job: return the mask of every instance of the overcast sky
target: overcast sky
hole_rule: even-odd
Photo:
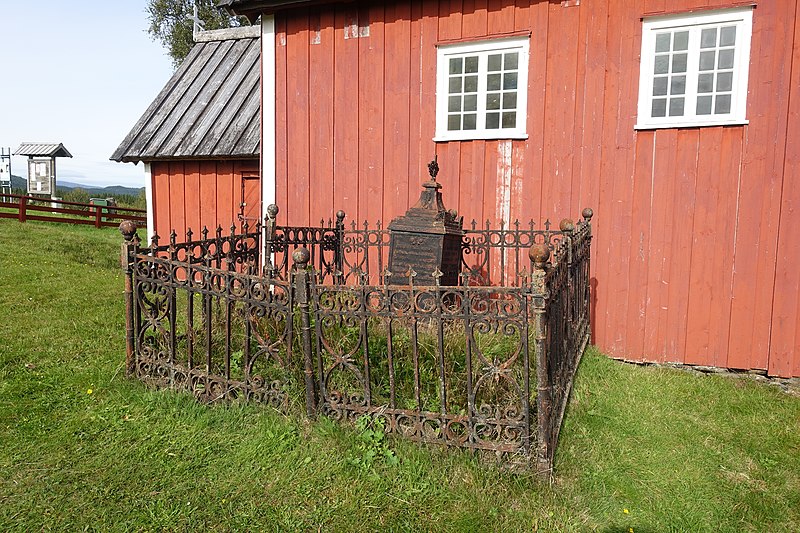
[[[110,1],[106,0],[29,0],[24,2],[3,2],[0,14],[0,146],[15,151],[22,142],[62,142],[74,158],[60,158],[57,163],[57,180],[92,185],[123,185],[140,187],[144,185],[143,164],[109,162],[111,155],[172,74],[172,63],[163,48],[146,34],[145,0]],[[27,177],[25,158],[13,157],[12,174]]]

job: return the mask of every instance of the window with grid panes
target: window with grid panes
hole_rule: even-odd
[[[746,104],[752,22],[752,8],[704,12],[686,15],[644,19],[643,28],[637,129],[693,126],[735,124],[746,123]]]
[[[526,138],[526,111],[529,37],[511,38],[473,43],[463,43],[439,46],[437,57],[437,110],[436,141],[479,139]]]

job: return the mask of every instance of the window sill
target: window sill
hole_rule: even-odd
[[[527,140],[528,136],[527,133],[501,133],[495,134],[482,134],[460,135],[455,135],[435,136],[432,140],[436,142],[465,141],[482,140]]]
[[[705,122],[678,122],[666,124],[637,124],[634,126],[634,130],[646,130],[667,129],[690,128],[696,128],[720,126],[736,126],[749,124],[749,120],[719,120],[721,121]]]

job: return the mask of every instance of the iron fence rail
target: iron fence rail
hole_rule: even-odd
[[[411,270],[404,285],[387,283],[388,230],[344,224],[344,212],[318,227],[283,227],[276,224],[277,208],[271,205],[263,227],[203,230],[196,241],[190,230],[182,243],[174,232],[165,245],[156,237],[149,247],[141,247],[132,224],[124,222],[123,267],[126,271],[127,373],[154,385],[188,390],[203,400],[241,399],[264,402],[285,411],[293,401],[304,404],[307,414],[350,420],[363,415],[384,418],[387,430],[414,440],[482,450],[534,463],[540,472],[551,472],[561,424],[574,375],[590,334],[589,261],[592,212],[586,209],[580,222],[562,221],[558,229],[513,223],[509,228],[467,227],[462,240],[462,263],[458,286],[443,286],[434,272],[434,285],[418,286]]]

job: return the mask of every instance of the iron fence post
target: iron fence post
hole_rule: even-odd
[[[306,409],[309,418],[314,418],[317,411],[313,370],[312,337],[311,333],[309,281],[308,265],[310,258],[310,252],[304,247],[300,247],[293,252],[292,257],[294,262],[293,283],[293,288],[296,302],[300,311],[302,341],[304,356],[304,374]]]
[[[276,223],[276,218],[280,208],[275,204],[270,204],[266,210],[266,219],[264,225],[264,233],[263,254],[264,254],[262,275],[272,278],[274,275],[273,261],[272,252],[273,252],[272,245],[274,239]]]
[[[552,414],[552,383],[550,377],[550,363],[547,350],[547,340],[548,336],[546,315],[549,295],[546,282],[547,265],[550,255],[550,250],[546,244],[534,244],[529,251],[529,256],[533,264],[533,270],[531,278],[531,287],[533,302],[536,353],[537,359],[537,395],[536,399],[537,415],[537,438],[536,455],[537,471],[544,476],[549,476],[552,469],[552,458],[550,438],[550,418]]]
[[[121,267],[125,276],[125,287],[124,292],[125,304],[126,338],[126,362],[125,366],[127,375],[132,375],[135,370],[134,312],[133,274],[135,258],[140,242],[137,232],[137,224],[129,219],[120,223],[119,230],[123,234],[124,241],[121,247]]]
[[[334,256],[335,272],[338,272],[339,274],[334,273],[334,278],[336,283],[342,283],[343,279],[344,265],[343,261],[344,253],[343,249],[344,245],[344,240],[345,226],[344,221],[346,214],[343,210],[339,210],[336,214],[335,230],[337,242],[336,243]]]
[[[588,342],[592,343],[592,330],[591,323],[592,319],[591,306],[591,271],[590,267],[591,257],[591,253],[588,253],[584,259],[585,263],[584,269],[585,281],[585,285],[583,289],[585,292],[584,301],[586,316],[586,321],[589,326],[589,337]],[[584,223],[587,227],[586,239],[591,243],[592,237],[592,233],[591,220],[593,216],[593,210],[587,207],[582,210],[582,215]]]

